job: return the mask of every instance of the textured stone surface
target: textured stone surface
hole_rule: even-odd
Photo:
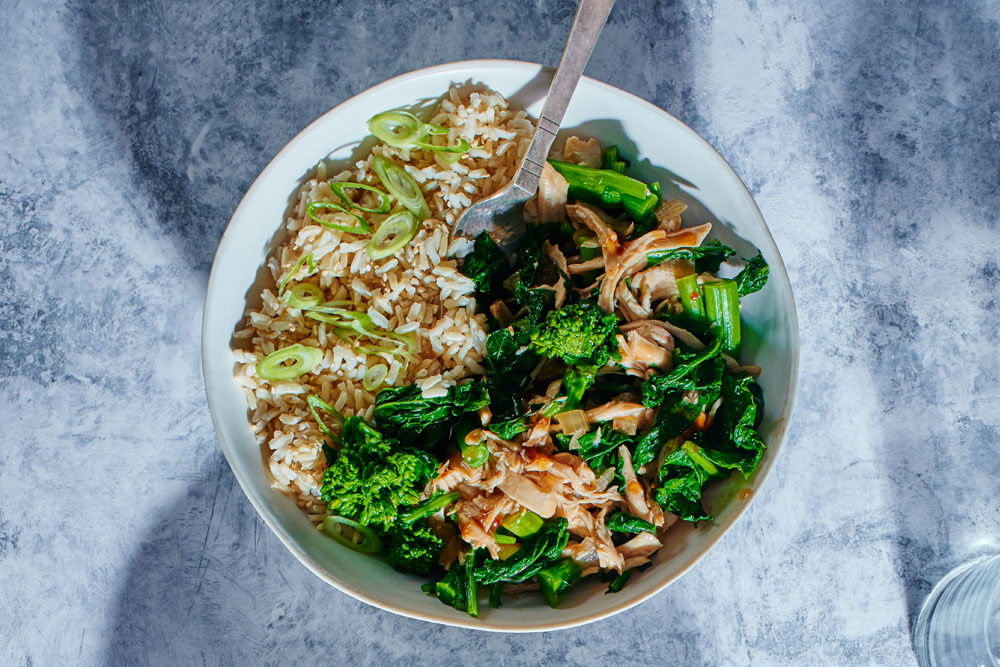
[[[324,110],[379,81],[417,67],[466,58],[501,57],[556,63],[574,8],[563,0],[443,3],[169,2],[0,2],[0,418],[6,442],[0,454],[0,663],[13,665],[360,664],[549,664],[565,660],[578,664],[913,664],[908,630],[923,597],[944,571],[974,555],[998,549],[1000,267],[1000,9],[989,0],[929,3],[621,0],[587,72],[669,109],[715,144],[750,185],[785,257],[796,291],[802,326],[802,374],[797,416],[767,488],[719,546],[676,585],[636,609],[588,627],[546,635],[499,636],[434,626],[380,612],[331,589],[297,563],[255,515],[221,457],[205,404],[199,369],[199,312],[214,249],[244,189],[281,146]]]

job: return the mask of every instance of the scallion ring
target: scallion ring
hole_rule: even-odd
[[[421,222],[429,217],[430,211],[419,185],[410,174],[390,160],[382,156],[375,156],[372,164],[383,185],[396,200],[415,215]]]
[[[319,305],[323,299],[323,291],[316,283],[300,283],[291,287],[285,296],[287,303],[294,308],[303,309]]]
[[[347,207],[369,213],[385,214],[390,212],[391,208],[391,203],[388,194],[377,188],[364,184],[349,182],[330,182],[329,186],[334,193],[342,199]],[[349,189],[362,189],[373,193],[379,198],[379,205],[375,208],[369,208],[361,206],[354,202],[345,191]]]
[[[257,363],[256,368],[257,375],[263,379],[270,382],[290,380],[312,370],[323,358],[323,353],[320,349],[299,344],[295,344],[276,351]],[[285,362],[291,362],[287,366]]]
[[[333,442],[339,442],[334,434],[319,415],[317,409],[321,409],[326,412],[333,415],[342,425],[345,420],[344,417],[332,406],[316,395],[309,394],[306,401],[311,414],[319,427]]]
[[[376,389],[382,385],[387,375],[388,369],[384,364],[376,364],[368,369],[365,373],[362,380],[362,386],[366,391],[370,392]]]
[[[349,233],[362,234],[370,232],[371,227],[368,221],[339,204],[333,202],[324,201],[320,202],[312,202],[307,207],[307,215],[313,220],[325,226],[341,231]],[[316,213],[324,209],[328,209],[340,212],[353,217],[357,222],[357,226],[349,226],[325,220]]]
[[[372,134],[385,143],[395,147],[405,147],[412,144],[413,140],[417,139],[421,132],[423,124],[417,117],[410,113],[397,111],[388,111],[373,116],[368,122],[368,127]]]
[[[325,533],[339,543],[361,553],[373,554],[382,550],[382,543],[378,535],[369,528],[345,517],[335,515],[324,517],[323,526]],[[349,529],[350,533],[343,532],[345,526]]]
[[[299,270],[304,264],[308,263],[308,269],[310,275],[317,270],[312,253],[307,253],[296,263],[291,271],[282,282],[278,292],[279,296],[283,293],[288,282],[297,274]]]
[[[415,236],[418,230],[420,223],[417,217],[409,211],[400,211],[385,220],[371,238],[366,247],[366,251],[372,259],[377,260],[393,255],[406,246]]]
[[[459,139],[459,144],[454,146],[440,146],[431,144],[423,141],[423,137],[418,137],[416,141],[411,142],[418,147],[446,153],[452,153],[460,155],[467,153],[471,148],[469,142],[464,139]],[[424,124],[422,135],[447,135],[448,129],[440,126],[429,124]]]

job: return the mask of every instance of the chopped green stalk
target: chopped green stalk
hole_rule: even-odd
[[[681,303],[685,313],[689,315],[697,321],[703,320],[705,316],[705,307],[701,287],[698,282],[698,277],[695,273],[678,279],[677,284]]]
[[[618,173],[623,174],[628,165],[628,163],[620,158],[620,154],[616,145],[612,145],[605,150],[602,156],[602,168],[614,171]]]
[[[495,541],[499,544],[516,544],[516,538],[513,536],[500,533],[495,533],[494,536]]]
[[[503,527],[518,537],[526,538],[538,532],[544,524],[543,519],[537,514],[529,510],[525,511],[515,515],[508,516],[502,523]]]
[[[366,247],[367,254],[373,259],[378,260],[395,254],[403,248],[414,238],[420,226],[420,222],[415,214],[406,210],[401,210],[385,219],[371,238]]]
[[[389,213],[391,209],[391,203],[388,194],[377,188],[363,184],[351,182],[330,182],[329,186],[334,193],[343,200],[344,204],[349,208],[371,213],[384,214]],[[377,207],[371,208],[364,207],[359,205],[350,198],[346,191],[348,189],[359,189],[368,191],[373,193],[379,198],[379,203]]]
[[[295,344],[276,351],[257,363],[256,368],[257,375],[267,381],[273,382],[290,380],[312,370],[320,361],[323,357],[323,353],[320,349],[299,344]],[[292,362],[286,366],[285,362]]]
[[[462,445],[461,449],[463,459],[470,467],[477,468],[485,464],[489,459],[489,450],[483,441],[472,445],[466,444]]]
[[[306,211],[308,216],[313,220],[327,227],[348,233],[363,234],[367,233],[371,231],[371,227],[368,221],[339,204],[333,202],[323,201],[321,202],[313,202],[308,205]],[[356,220],[356,224],[351,226],[333,222],[320,217],[318,213],[324,209],[327,209],[339,212],[352,217]]]
[[[717,467],[707,458],[702,454],[700,449],[694,442],[687,441],[682,444],[681,448],[694,462],[700,466],[710,475],[714,475],[719,472]]]
[[[598,241],[594,238],[583,241],[579,246],[580,254],[580,258],[582,261],[586,261],[597,258],[602,257],[602,250]]]
[[[461,497],[460,492],[456,491],[450,493],[438,496],[426,501],[415,508],[399,515],[400,520],[405,524],[410,524],[418,520],[432,515],[441,509],[449,505]]]
[[[642,221],[653,212],[660,199],[642,182],[609,169],[596,169],[559,161],[550,161],[551,165],[566,179],[569,185],[569,197],[577,198],[604,206],[621,207],[635,220]]]
[[[497,608],[501,606],[501,597],[503,590],[503,582],[497,582],[492,586],[489,601],[489,606],[492,608]]]
[[[548,605],[552,608],[558,607],[568,590],[579,581],[582,571],[580,565],[573,560],[567,558],[541,570],[537,576],[540,589]]]
[[[465,563],[467,607],[467,613],[473,617],[478,617],[478,588],[475,576],[475,560],[477,551],[474,547],[466,558]]]
[[[371,529],[345,517],[335,515],[324,518],[323,527],[326,534],[341,544],[361,553],[371,554],[381,551],[382,545],[380,538]],[[350,536],[344,532],[344,525],[354,533]]]
[[[605,593],[606,594],[619,592],[624,586],[632,575],[633,571],[632,569],[628,569],[615,577],[609,585]]]
[[[345,422],[344,417],[332,406],[318,396],[311,394],[306,399],[309,410],[320,429],[334,442],[338,441],[332,431],[320,417],[317,411],[317,407],[332,415],[342,424]]]
[[[726,279],[704,283],[705,308],[708,320],[717,330],[722,342],[722,349],[729,354],[738,355],[741,338],[738,286],[735,281]]]
[[[286,301],[291,307],[300,309],[312,307],[319,305],[323,299],[323,291],[316,283],[299,283],[291,287],[288,291],[285,296]]]
[[[455,601],[460,598],[461,592],[458,587],[456,581],[449,578],[436,582],[435,589],[436,597],[442,602],[453,607]]]
[[[385,188],[400,204],[416,215],[419,221],[427,219],[430,214],[429,208],[419,186],[412,176],[401,167],[385,157],[379,155],[374,157],[372,165]]]

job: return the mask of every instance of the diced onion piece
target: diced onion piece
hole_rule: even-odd
[[[417,215],[410,211],[403,210],[396,213],[387,218],[379,227],[366,246],[366,251],[371,258],[377,260],[393,255],[407,245],[417,233],[420,223]]]
[[[371,227],[368,221],[339,204],[333,202],[323,201],[321,202],[313,202],[308,205],[306,211],[308,216],[313,220],[325,226],[341,231],[349,233],[362,234],[370,232]],[[351,226],[332,222],[318,216],[318,212],[324,209],[330,209],[352,217],[356,220],[357,225]]]
[[[326,517],[323,522],[323,527],[326,534],[341,544],[361,553],[372,554],[381,551],[382,545],[380,538],[371,529],[345,517],[335,515]]]
[[[372,163],[373,167],[387,191],[403,206],[417,216],[418,222],[427,219],[431,213],[417,182],[401,167],[383,156],[375,156]]]
[[[334,193],[340,197],[348,208],[370,213],[384,214],[389,212],[391,208],[391,203],[388,194],[377,188],[364,184],[349,182],[330,182],[328,185]],[[362,189],[376,194],[379,200],[379,205],[374,208],[363,207],[354,202],[346,192],[347,189]]]
[[[570,411],[557,414],[555,418],[561,427],[564,434],[573,435],[581,435],[586,433],[589,429],[589,421],[588,423],[586,412],[582,410],[572,410]]]
[[[638,421],[637,417],[631,416],[615,417],[612,422],[613,428],[629,435],[636,435],[638,428]]]
[[[256,365],[257,375],[263,379],[270,382],[290,380],[312,370],[320,361],[323,357],[323,353],[320,349],[299,344],[295,344],[270,354]],[[286,366],[285,362],[292,362]]]
[[[387,376],[388,370],[385,364],[377,364],[366,370],[362,380],[362,385],[365,390],[370,392],[381,386]]]
[[[301,283],[291,287],[284,298],[291,307],[302,309],[319,305],[323,299],[323,291],[316,283]]]

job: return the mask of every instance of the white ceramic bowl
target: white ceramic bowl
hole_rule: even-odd
[[[736,478],[718,485],[706,494],[717,519],[696,529],[678,525],[671,529],[651,568],[636,574],[619,594],[604,595],[605,584],[587,580],[570,593],[560,608],[552,610],[536,595],[524,595],[494,610],[482,603],[478,620],[448,607],[420,591],[421,579],[397,573],[379,560],[347,550],[314,529],[293,501],[270,487],[261,452],[250,429],[246,400],[233,379],[234,363],[230,350],[232,334],[238,328],[248,303],[259,303],[258,274],[269,252],[275,247],[291,196],[321,158],[348,158],[351,149],[367,135],[366,120],[377,112],[441,96],[452,83],[482,82],[537,117],[553,70],[525,62],[485,60],[445,64],[402,75],[369,89],[329,111],[295,137],[260,174],[239,205],[221,241],[209,280],[203,323],[203,369],[208,402],[223,451],[247,497],[278,537],[307,567],[336,588],[381,609],[434,622],[495,631],[536,631],[570,627],[606,617],[643,601],[676,580],[712,547],[736,520],[765,479],[778,454],[791,411],[797,375],[798,337],[794,302],[785,268],[758,208],[736,173],[708,143],[674,117],[633,95],[588,78],[582,79],[562,126],[599,139],[604,145],[617,144],[632,161],[633,174],[647,181],[660,180],[666,197],[679,196],[690,205],[684,221],[688,226],[708,220],[718,223],[712,233],[747,256],[753,245],[761,249],[772,270],[765,290],[744,300],[744,361],[764,367],[760,380],[767,405],[761,431],[768,448],[759,469],[748,483]]]

